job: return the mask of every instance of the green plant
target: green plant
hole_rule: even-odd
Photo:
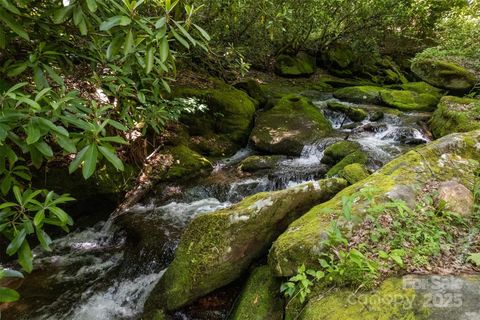
[[[17,291],[14,290],[6,287],[0,287],[0,302],[10,302],[17,301],[20,297]],[[6,269],[2,268],[0,271],[0,281],[6,278],[23,278],[23,275],[19,272],[14,270]]]

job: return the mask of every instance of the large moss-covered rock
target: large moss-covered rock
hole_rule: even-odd
[[[259,103],[259,107],[264,107],[267,102],[268,98],[264,91],[262,89],[260,85],[257,81],[252,79],[248,79],[237,83],[233,86],[236,88],[245,92]]]
[[[421,94],[429,94],[441,97],[443,94],[443,90],[442,90],[431,85],[425,82],[419,81],[421,82],[410,82],[397,86],[398,88],[399,89],[411,91]]]
[[[347,182],[342,179],[329,179],[308,183],[284,190],[270,193],[260,193],[250,197],[231,207],[196,217],[187,228],[175,253],[175,258],[151,294],[146,304],[146,310],[148,314],[159,308],[174,310],[192,302],[202,296],[233,281],[241,275],[253,261],[264,255],[278,235],[293,221],[315,204],[323,202],[329,199],[346,186]]]
[[[413,91],[401,90],[389,90],[385,89],[380,92],[382,102],[388,106],[404,111],[434,111],[440,99],[439,95],[434,95],[427,93],[418,93]]]
[[[273,156],[252,156],[245,158],[247,159],[242,160],[238,167],[241,170],[245,172],[254,172],[262,170],[273,169],[278,166],[280,161],[287,158],[283,156],[275,155]]]
[[[353,141],[343,140],[344,141],[339,141],[330,145],[324,150],[324,154],[321,162],[326,164],[333,165],[337,163],[350,154],[356,151],[361,150],[361,145],[357,142]]]
[[[434,113],[430,122],[430,127],[435,137],[438,138],[442,137],[451,133],[460,132],[467,132],[473,130],[480,129],[480,99],[475,99],[463,98],[451,96],[444,96],[441,100],[436,111]]]
[[[478,305],[480,282],[479,276],[422,276],[408,275],[402,278],[390,278],[384,281],[379,288],[366,292],[355,292],[355,290],[347,289],[334,290],[317,298],[313,297],[305,307],[298,319],[303,320],[393,320],[471,320],[479,318]]]
[[[286,55],[281,55],[276,58],[275,71],[278,75],[286,77],[300,77],[309,76],[313,74],[315,70],[314,62],[313,58],[305,54],[300,54],[295,57]]]
[[[280,287],[281,283],[280,279],[275,277],[268,266],[260,266],[253,270],[244,287],[241,293],[237,304],[232,314],[228,319],[233,320],[283,320],[283,298],[280,292]]]
[[[171,154],[173,158],[172,164],[168,167],[162,180],[172,180],[188,178],[196,176],[203,172],[207,172],[213,169],[211,162],[186,146],[180,145],[167,150],[166,153]]]
[[[347,87],[339,89],[334,92],[334,97],[338,99],[356,103],[375,104],[380,104],[381,102],[380,92],[383,88],[372,86],[355,86],[353,87]]]
[[[208,89],[184,88],[177,88],[174,93],[174,97],[189,98],[193,98],[206,105],[209,109],[205,111],[198,111],[192,114],[186,114],[181,118],[181,122],[185,124],[192,136],[205,136],[214,134],[223,135],[234,143],[241,144],[245,143],[248,138],[256,109],[255,102],[244,92],[222,83],[216,83],[216,87]]]
[[[329,227],[333,217],[341,217],[342,201],[343,197],[352,195],[362,189],[369,187],[374,189],[371,194],[377,203],[394,199],[401,199],[410,205],[415,205],[416,197],[422,193],[426,184],[432,181],[444,182],[454,178],[472,191],[476,173],[480,168],[480,130],[467,133],[450,135],[409,152],[390,162],[381,169],[367,178],[345,189],[331,200],[315,207],[293,223],[289,227],[274,243],[269,254],[269,263],[278,276],[290,276],[296,273],[297,268],[303,264],[312,268],[318,268],[318,257],[323,251],[322,242]],[[368,204],[362,200],[354,204],[351,211],[353,215],[362,218],[364,213],[364,207]]]
[[[329,177],[333,177],[339,175],[340,172],[347,166],[355,163],[363,165],[367,164],[368,158],[366,154],[363,150],[359,150],[349,154],[337,163],[327,172],[326,176]]]
[[[333,111],[342,113],[346,115],[350,120],[354,122],[358,122],[362,121],[368,117],[368,115],[366,111],[362,109],[353,107],[345,104],[333,101],[329,101],[327,105],[328,109]]]
[[[323,113],[310,102],[307,98],[297,95],[287,95],[282,98],[273,108],[260,114],[257,119],[253,130],[250,137],[253,147],[257,150],[273,154],[298,155],[302,152],[304,146],[328,135],[332,130],[330,122],[324,117]]]
[[[420,60],[415,60],[412,64],[411,69],[416,75],[424,81],[436,87],[457,92],[467,92],[472,89],[478,80],[474,74],[461,66],[448,61],[433,59],[422,59]]]
[[[354,184],[368,177],[370,174],[366,168],[365,165],[363,165],[359,163],[354,163],[344,167],[339,173],[339,176],[343,178],[349,182],[350,184]]]

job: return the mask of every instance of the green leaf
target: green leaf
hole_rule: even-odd
[[[108,124],[117,129],[123,131],[127,131],[128,129],[128,128],[119,122],[111,119],[108,119]]]
[[[96,11],[98,7],[97,4],[96,0],[86,0],[87,6],[90,12],[92,12],[92,13]]]
[[[107,31],[116,26],[126,26],[130,24],[131,23],[131,19],[129,17],[125,16],[114,16],[101,23],[100,27],[100,31]]]
[[[26,235],[27,234],[25,229],[21,229],[15,236],[7,248],[6,253],[10,256],[14,255],[20,248],[24,242]]]
[[[58,144],[64,150],[69,153],[76,153],[77,151],[76,147],[72,140],[69,138],[65,136],[61,135],[56,135],[56,140]]]
[[[111,136],[109,137],[104,137],[99,139],[100,141],[105,142],[110,142],[126,145],[129,143],[126,140],[119,136]]]
[[[124,56],[127,56],[132,50],[134,42],[134,36],[132,30],[133,29],[130,29],[126,36],[124,44],[124,48],[123,52]]]
[[[49,87],[48,81],[43,71],[40,67],[37,66],[33,68],[33,76],[36,87],[40,90],[45,88]]]
[[[69,223],[71,219],[67,213],[59,207],[52,206],[48,208],[59,220],[63,225],[69,224]]]
[[[31,122],[26,126],[25,131],[27,135],[26,142],[30,145],[35,143],[40,139],[41,135],[40,131],[37,127],[35,123]]]
[[[51,251],[50,245],[52,242],[51,238],[48,235],[45,231],[39,228],[36,228],[36,234],[42,248],[46,251]]]
[[[41,210],[39,210],[35,215],[33,222],[35,226],[40,226],[45,218],[45,213],[43,209]]]
[[[4,303],[5,302],[13,302],[19,300],[20,296],[18,292],[12,289],[4,287],[0,287],[0,302]]]
[[[33,256],[29,245],[27,241],[24,241],[20,248],[18,252],[18,259],[19,263],[26,272],[30,273],[33,269]]]
[[[3,269],[1,270],[0,271],[0,279],[5,278],[24,278],[24,277],[22,273],[18,271],[10,269]]]
[[[53,151],[49,145],[45,142],[44,141],[40,141],[36,143],[35,142],[34,146],[38,151],[46,157],[49,158],[53,157]]]
[[[106,58],[109,60],[116,55],[121,46],[123,42],[123,37],[120,35],[113,39],[107,49],[106,54]]]
[[[69,19],[74,6],[65,6],[67,7],[58,8],[60,9],[56,10],[52,18],[52,20],[55,24],[59,24],[63,23]]]
[[[58,73],[54,71],[51,67],[45,64],[42,64],[42,66],[47,72],[50,78],[58,84],[62,86],[64,86],[64,82],[62,78],[58,75]]]
[[[70,163],[69,167],[69,171],[70,175],[72,173],[80,166],[84,159],[87,151],[88,150],[88,146],[86,146],[77,154],[74,160]]]
[[[478,267],[480,266],[480,253],[470,253],[467,261],[472,263]]]
[[[208,41],[212,40],[211,39],[210,35],[203,29],[199,26],[195,24],[192,25],[201,33],[201,35]]]
[[[16,6],[12,4],[7,0],[0,0],[0,3],[4,8],[17,15],[20,15],[20,12]]]
[[[160,43],[160,58],[162,62],[165,62],[167,59],[168,58],[170,49],[169,48],[168,38],[166,36],[164,37],[163,37]]]
[[[101,154],[114,166],[117,170],[124,171],[124,166],[122,162],[116,155],[116,154],[107,148],[102,146],[99,146],[98,148]]]
[[[189,49],[190,47],[189,43],[181,36],[173,30],[171,30],[171,31],[173,35],[176,39],[178,41],[186,48]]]
[[[55,125],[53,122],[45,118],[39,118],[35,119],[37,120],[45,127],[59,134],[67,137],[69,136],[69,132],[64,128],[60,126]]]
[[[174,22],[175,24],[184,36],[185,36],[195,47],[197,42],[196,41],[185,29],[181,24],[175,21]]]
[[[28,41],[30,40],[28,34],[21,24],[20,24],[7,12],[1,8],[0,9],[0,20],[1,20],[15,33],[22,38]]]
[[[146,69],[146,73],[149,74],[153,68],[154,59],[155,49],[152,47],[151,47],[147,49],[145,60]]]
[[[92,144],[90,145],[89,145],[84,158],[84,165],[82,169],[82,173],[84,178],[86,179],[90,178],[93,174],[96,168],[98,154],[98,150],[96,145]]]

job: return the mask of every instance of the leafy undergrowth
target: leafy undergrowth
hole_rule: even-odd
[[[368,289],[376,286],[389,276],[408,273],[425,274],[452,274],[476,272],[480,270],[480,229],[480,212],[479,207],[480,183],[477,183],[475,194],[475,209],[473,215],[465,216],[446,210],[446,202],[437,201],[437,183],[433,182],[425,186],[422,195],[417,198],[416,207],[412,209],[402,201],[382,202],[373,197],[374,189],[364,189],[350,197],[342,198],[343,216],[333,221],[328,232],[328,236],[323,243],[324,253],[319,260],[321,268],[317,270],[308,270],[302,265],[298,270],[298,274],[282,284],[281,290],[290,301],[297,300],[304,304],[314,285],[316,289],[327,287],[352,287],[358,289]],[[352,205],[361,201],[367,201],[366,214],[363,220],[352,214]]]

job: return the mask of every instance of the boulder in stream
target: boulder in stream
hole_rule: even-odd
[[[451,133],[460,132],[468,132],[468,131],[480,129],[480,99],[463,98],[451,96],[444,96],[441,100],[436,111],[434,113],[430,122],[430,127],[434,136],[438,138],[442,137]]]
[[[342,198],[350,196],[366,188],[373,188],[370,193],[377,203],[388,202],[397,199],[403,200],[408,204],[415,204],[417,196],[421,196],[427,183],[434,181],[440,183],[454,179],[472,191],[476,174],[480,168],[480,130],[467,133],[450,135],[419,148],[412,150],[392,161],[367,178],[343,190],[331,200],[313,208],[307,213],[292,223],[288,228],[274,243],[269,254],[269,264],[278,276],[291,276],[295,274],[298,267],[304,264],[309,268],[318,268],[318,258],[323,252],[322,242],[333,219],[342,216]],[[365,208],[368,204],[364,200],[354,203],[350,213],[362,220]]]
[[[343,178],[349,182],[350,184],[354,184],[368,177],[370,174],[366,168],[365,165],[363,165],[359,163],[354,163],[346,166],[339,172],[339,176]]]
[[[418,93],[413,91],[403,90],[399,90],[383,89],[380,94],[382,102],[388,106],[407,112],[412,111],[434,111],[440,99],[440,96],[427,93]]]
[[[360,122],[367,118],[368,115],[367,112],[360,108],[356,108],[342,103],[331,101],[327,103],[327,107],[329,110],[342,113],[352,121],[355,122]]]
[[[268,265],[255,268],[250,275],[241,293],[238,301],[232,314],[228,320],[261,320],[265,319],[272,320],[282,320],[284,311],[283,298],[280,292],[281,279],[275,277],[270,269]]]
[[[253,147],[260,151],[272,154],[280,154],[297,156],[301,154],[304,146],[312,143],[328,135],[332,129],[330,122],[326,119],[322,112],[317,108],[306,98],[299,95],[287,95],[280,99],[272,109],[262,112],[258,117],[250,137]]]
[[[241,171],[248,172],[254,172],[258,171],[263,170],[273,169],[279,165],[279,162],[286,159],[286,157],[279,155],[274,155],[272,156],[251,156],[241,161],[238,167]]]
[[[146,315],[150,315],[158,309],[174,310],[184,306],[213,291],[232,282],[248,269],[252,262],[266,254],[272,243],[287,227],[291,223],[314,205],[329,200],[348,184],[344,179],[327,179],[300,185],[281,191],[260,193],[247,198],[240,202],[228,208],[198,216],[190,223],[183,235],[175,254],[175,258],[149,297],[145,309]]]
[[[467,92],[473,88],[478,80],[472,72],[461,66],[453,62],[435,59],[421,59],[413,62],[411,68],[412,71],[420,78],[424,81],[436,87],[457,92],[463,93]]]

